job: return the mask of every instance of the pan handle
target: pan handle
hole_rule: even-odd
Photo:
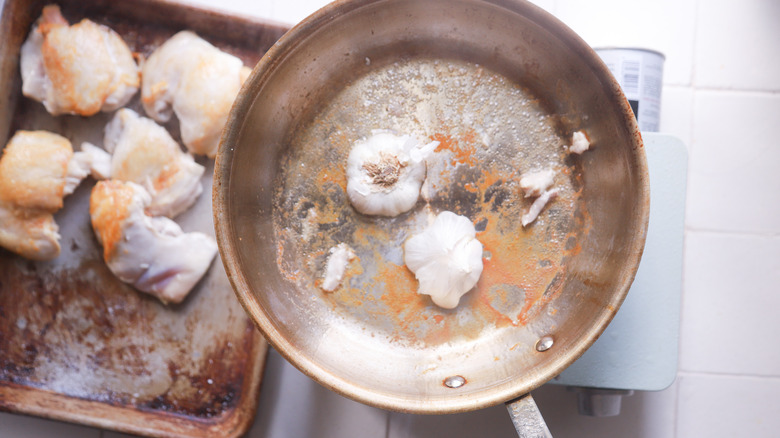
[[[511,420],[518,434],[519,438],[553,438],[537,406],[530,393],[528,393],[514,400],[507,402],[506,404]]]

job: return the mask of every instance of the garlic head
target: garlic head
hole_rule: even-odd
[[[347,195],[354,208],[363,214],[393,217],[412,209],[417,202],[421,186],[426,174],[425,158],[438,146],[438,142],[422,144],[408,135],[398,136],[386,131],[376,131],[372,136],[355,144],[349,155],[347,162]]]
[[[457,306],[461,297],[475,286],[481,275],[483,268],[482,258],[483,246],[477,239],[473,223],[467,218],[448,211],[439,213],[432,224],[421,233],[413,236],[404,244],[404,260],[407,266],[415,275],[419,282],[418,293],[429,295],[435,304],[443,308],[452,309]]]

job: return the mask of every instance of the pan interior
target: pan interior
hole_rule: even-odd
[[[392,367],[403,374],[426,373],[437,386],[450,374],[468,374],[469,366],[456,358],[466,353],[488,355],[496,362],[532,347],[534,338],[525,327],[559,290],[567,259],[575,252],[577,236],[585,226],[584,212],[580,211],[576,165],[566,165],[565,141],[556,130],[557,118],[547,114],[530,92],[483,66],[458,60],[415,58],[373,67],[341,90],[294,130],[276,180],[273,207],[274,237],[279,249],[276,262],[281,274],[292,286],[289,298],[313,324],[336,320],[325,324],[336,339],[354,336],[359,344],[381,350],[389,345],[398,346],[399,360]],[[393,218],[365,216],[356,212],[346,197],[346,159],[354,143],[378,129],[410,134],[424,142],[441,142],[430,160],[422,198],[414,209]],[[403,263],[403,244],[412,235],[420,232],[444,209],[466,216],[478,227],[478,238],[484,245],[484,274],[474,291],[466,295],[456,310],[445,310],[434,305],[428,296],[416,294],[417,281]],[[520,218],[534,200],[523,196],[519,184],[521,174],[550,169],[555,170],[558,196],[531,227],[522,227]],[[358,255],[349,265],[342,286],[329,293],[320,288],[330,247],[346,242]],[[361,367],[376,367],[385,361],[372,361]]]
[[[237,294],[272,344],[304,372],[335,390],[369,404],[413,412],[466,411],[503,401],[539,386],[572,361],[598,336],[624,297],[638,263],[646,215],[646,190],[635,127],[613,82],[583,42],[530,4],[459,1],[401,1],[342,2],[316,15],[287,35],[255,70],[231,114],[218,158],[215,216],[222,255]],[[422,198],[413,210],[394,218],[367,217],[354,211],[346,197],[345,161],[353,144],[379,128],[441,142],[429,166]],[[471,218],[484,246],[484,271],[478,284],[454,310],[443,310],[416,292],[416,280],[403,264],[403,242],[443,209]],[[520,218],[530,205],[518,185],[522,174],[553,168],[558,196],[529,228],[521,227]],[[348,266],[342,286],[330,294],[319,288],[329,248],[346,242],[358,255]],[[584,129],[597,147],[581,156],[569,156],[564,148],[574,130]],[[539,353],[535,343],[546,334],[556,339],[552,349]],[[451,376],[461,376],[466,383],[456,389],[444,384]]]

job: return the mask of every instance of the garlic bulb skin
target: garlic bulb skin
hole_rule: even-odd
[[[429,295],[435,304],[446,309],[454,309],[459,303],[460,298],[475,286],[481,275],[483,268],[482,258],[483,246],[477,239],[473,223],[467,218],[448,211],[439,213],[432,224],[421,233],[415,235],[406,241],[404,248],[404,260],[407,266],[415,275],[419,282],[418,293]]]
[[[349,155],[347,162],[347,195],[354,208],[362,214],[393,217],[412,209],[417,202],[426,173],[425,159],[438,146],[438,142],[422,144],[407,135],[399,136],[387,131],[374,131],[373,135],[355,144]]]

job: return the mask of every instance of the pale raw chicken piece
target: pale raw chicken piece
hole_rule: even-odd
[[[52,215],[63,206],[63,197],[72,192],[78,184],[90,171],[90,161],[78,153],[74,154],[69,140],[59,135],[44,131],[18,131],[7,144],[0,159],[0,245],[24,257],[35,260],[49,260],[57,257],[60,252],[58,228]]]
[[[204,167],[194,161],[192,155],[186,153],[164,128],[148,118],[142,117],[130,109],[120,109],[105,129],[104,145],[107,151],[112,154],[110,174],[110,178],[137,183],[142,186],[150,193],[152,200],[146,209],[150,215],[173,217],[186,210],[195,202],[202,191],[200,179],[204,172]]]
[[[242,84],[250,71],[239,58],[223,52],[190,31],[183,31],[176,34],[152,53],[143,65],[142,74],[142,102],[147,115],[160,122],[167,122],[174,112],[179,120],[182,141],[191,153],[204,154],[213,158],[216,154],[222,129],[226,122],[228,114]]]
[[[86,19],[72,26],[62,17],[59,6],[49,5],[44,8],[41,16],[33,27],[21,49],[20,67],[23,83],[22,90],[24,95],[41,102],[52,115],[73,114],[91,116],[100,111],[112,111],[126,104],[137,91],[140,84],[139,69],[130,50],[121,37],[109,28]]]
[[[121,281],[131,284],[137,289],[155,296],[164,303],[178,303],[183,300],[208,269],[217,251],[217,244],[211,237],[199,232],[184,233],[177,223],[166,217],[152,217],[145,213],[145,208],[151,203],[151,197],[142,186],[129,182],[110,180],[98,182],[93,189],[90,200],[90,212],[92,225],[98,240],[103,245],[105,261],[110,269]]]

